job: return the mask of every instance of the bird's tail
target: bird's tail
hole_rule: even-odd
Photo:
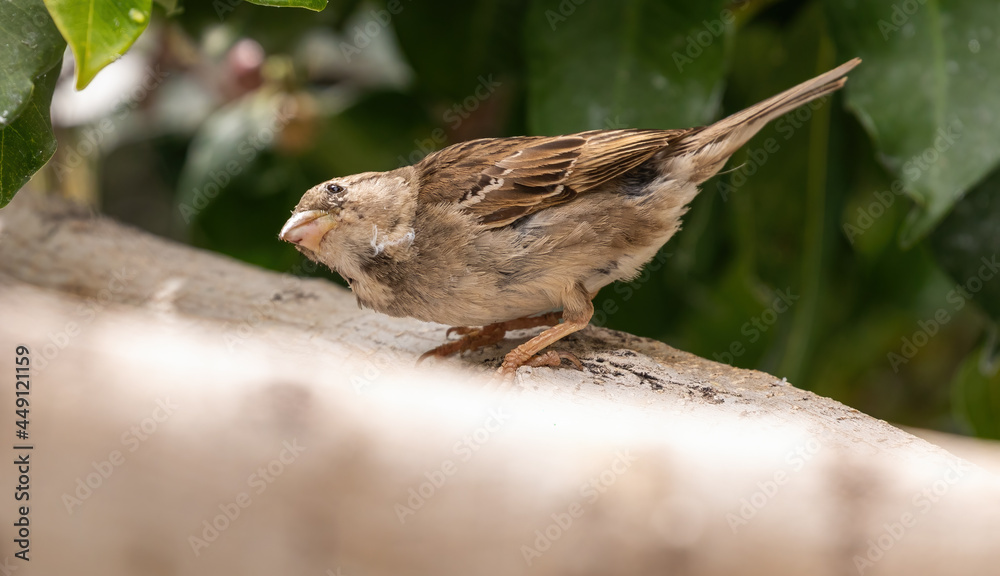
[[[714,175],[731,155],[748,141],[769,122],[815,99],[820,98],[841,88],[848,79],[844,76],[861,62],[860,58],[854,58],[840,66],[705,127],[695,130],[681,138],[671,148],[671,155],[694,153],[697,168],[694,180],[699,183]]]

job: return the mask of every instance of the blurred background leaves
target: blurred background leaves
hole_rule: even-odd
[[[725,0],[698,2],[655,2],[632,0],[612,3],[592,2],[553,2],[534,0],[528,13],[526,30],[529,128],[533,134],[555,135],[590,129],[637,127],[652,128],[671,128],[709,123],[717,111],[723,88],[726,49],[730,28],[719,13],[725,8]],[[703,22],[715,22],[707,27]]]
[[[858,55],[865,59],[841,94],[778,119],[735,155],[725,172],[705,184],[678,234],[636,280],[606,287],[595,300],[595,323],[655,338],[703,356],[743,367],[762,369],[883,419],[1000,439],[1000,378],[997,374],[996,319],[1000,317],[1000,58],[1000,7],[992,0],[710,0],[498,0],[422,2],[410,0],[318,0],[242,2],[95,0],[101,19],[82,24],[69,2],[29,0],[2,4],[0,60],[11,73],[0,79],[0,202],[4,203],[53,153],[44,110],[49,96],[59,150],[37,177],[35,188],[69,196],[150,231],[281,271],[302,271],[301,256],[275,235],[304,189],[333,175],[396,168],[452,143],[476,137],[565,133],[597,128],[687,126],[712,122]],[[65,36],[73,49],[60,71]]]
[[[984,94],[1000,94],[1000,52],[997,48],[1000,8],[994,3],[972,0],[941,2],[902,1],[890,3],[855,0],[827,1],[832,32],[843,49],[864,58],[865,66],[853,75],[846,99],[872,138],[886,167],[901,178],[915,204],[901,232],[903,243],[908,246],[928,233],[964,193],[1000,161],[1000,102]]]

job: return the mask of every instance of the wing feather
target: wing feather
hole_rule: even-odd
[[[473,140],[445,148],[428,156],[417,165],[421,177],[420,200],[424,202],[453,202],[488,226],[501,227],[543,209],[569,201],[637,167],[689,131],[685,130],[600,130],[555,137],[525,137]]]

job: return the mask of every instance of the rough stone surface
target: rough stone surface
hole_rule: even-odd
[[[524,369],[511,387],[496,386],[490,376],[504,354],[533,331],[476,354],[415,368],[417,355],[443,341],[445,328],[359,310],[349,292],[327,282],[277,274],[152,237],[64,204],[46,203],[23,193],[0,214],[0,374],[9,381],[17,344],[32,348],[31,426],[31,563],[19,563],[10,521],[0,526],[0,555],[25,574],[550,574],[992,574],[1000,560],[1000,479],[981,468],[877,419],[764,374],[712,362],[647,339],[592,326],[558,344],[582,358],[586,370]],[[15,478],[4,472],[0,492],[13,495]],[[0,404],[9,415],[14,394],[9,385]]]

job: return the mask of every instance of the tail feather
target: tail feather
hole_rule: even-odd
[[[731,155],[748,141],[769,122],[809,102],[840,89],[847,81],[846,74],[861,62],[860,58],[855,58],[831,70],[703,128],[697,129],[680,139],[672,148],[674,154],[695,153],[696,164],[702,167],[696,179],[699,183],[714,175]]]

